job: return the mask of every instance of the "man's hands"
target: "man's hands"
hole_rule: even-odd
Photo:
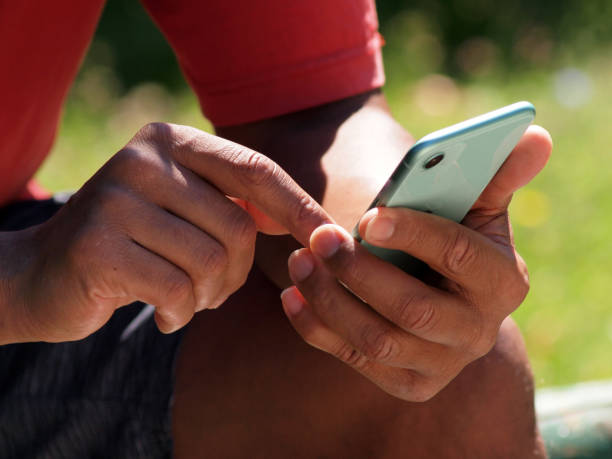
[[[0,303],[0,343],[27,341],[62,341],[83,338],[101,327],[118,307],[140,299],[156,306],[155,319],[161,331],[170,332],[185,325],[197,310],[216,307],[244,283],[252,264],[257,230],[273,234],[289,231],[305,245],[314,228],[331,221],[323,209],[274,162],[262,155],[232,142],[183,126],[153,124],[145,127],[119,152],[48,222],[28,230],[0,235],[4,265],[0,271],[0,282],[7,295]]]
[[[431,285],[422,282],[370,254],[339,226],[327,225],[317,229],[310,238],[310,248],[295,251],[289,259],[290,275],[296,286],[284,291],[282,297],[285,311],[296,329],[309,344],[335,355],[390,393],[408,401],[424,401],[435,395],[470,362],[486,354],[494,344],[502,322],[523,300],[528,290],[528,280],[525,264],[514,248],[507,210],[513,192],[530,181],[545,165],[551,150],[550,136],[540,127],[531,127],[463,221],[463,226],[435,216],[405,209],[373,209],[362,218],[359,227],[361,236],[373,245],[402,250],[426,262],[436,274]]]

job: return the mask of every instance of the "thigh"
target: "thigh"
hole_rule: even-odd
[[[390,396],[332,357],[308,346],[294,331],[282,313],[278,290],[258,273],[253,271],[246,285],[218,310],[199,313],[189,327],[177,363],[173,416],[173,433],[176,457],[378,457],[538,457],[543,454],[535,426],[532,380],[520,335],[511,321],[505,324],[498,343],[490,354],[469,366],[445,389],[430,401],[423,403],[407,403]]]

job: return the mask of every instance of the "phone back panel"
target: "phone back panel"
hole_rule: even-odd
[[[520,102],[432,133],[416,142],[403,159],[370,207],[384,206],[391,207],[406,207],[435,214],[458,222],[462,220],[509,155],[535,116],[535,109],[528,102]],[[415,261],[401,252],[378,248],[364,243],[370,251],[410,272],[414,272],[417,265]],[[440,161],[430,167],[434,158],[438,158],[443,155]]]

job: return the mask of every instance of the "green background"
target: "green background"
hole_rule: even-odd
[[[519,100],[530,100],[538,110],[536,121],[551,131],[555,146],[550,164],[531,184],[516,194],[511,208],[517,246],[530,267],[532,286],[528,299],[514,315],[524,333],[538,386],[612,377],[612,305],[608,288],[612,286],[612,170],[610,164],[612,85],[612,2],[579,0],[492,2],[487,0],[389,1],[379,1],[380,26],[387,43],[384,52],[388,82],[385,90],[395,116],[417,138],[439,128]],[[105,160],[127,142],[139,127],[150,121],[171,121],[210,130],[210,124],[202,118],[195,99],[183,80],[171,51],[137,1],[109,0],[96,36],[71,92],[57,143],[38,176],[43,185],[54,191],[78,188]]]

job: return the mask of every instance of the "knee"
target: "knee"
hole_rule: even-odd
[[[537,431],[534,404],[534,383],[520,331],[510,319],[503,324],[496,344],[489,354],[466,367],[450,384],[431,400],[423,403],[410,403],[387,397],[373,397],[364,401],[362,396],[364,419],[368,419],[366,431],[378,432],[381,439],[378,457],[396,457],[411,456],[415,457],[474,458],[545,458],[544,448]]]
[[[545,457],[544,449],[537,428],[534,403],[534,381],[521,333],[512,319],[506,319],[500,331],[497,343],[489,354],[468,366],[439,396],[449,404],[456,403],[456,400],[463,400],[454,410],[457,422],[464,425],[463,437],[466,441],[465,448],[471,448],[470,457],[504,458],[509,457]]]
[[[503,323],[495,346],[487,355],[471,364],[464,370],[465,376],[472,384],[476,380],[480,381],[481,390],[490,397],[496,396],[505,399],[504,394],[512,395],[515,401],[520,399],[526,406],[533,406],[534,384],[533,377],[526,351],[524,342],[519,329],[513,320],[508,318]]]

